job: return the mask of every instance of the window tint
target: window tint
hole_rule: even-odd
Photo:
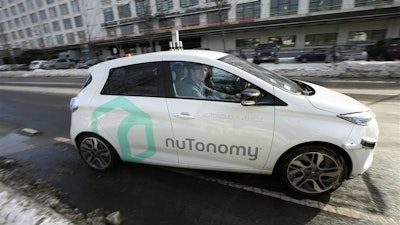
[[[109,76],[107,81],[100,94],[113,95],[140,96],[160,96],[161,92],[160,87],[161,72],[159,63],[146,63],[144,64],[140,64],[111,69],[109,73]]]

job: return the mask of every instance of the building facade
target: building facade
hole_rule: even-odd
[[[97,1],[85,0],[0,0],[0,53],[3,63],[20,62],[36,58],[57,57],[59,52],[72,51],[81,58],[103,58],[113,55],[121,56],[152,51],[167,50],[171,39],[171,30],[179,30],[185,48],[204,48],[220,51],[245,48],[253,48],[259,43],[278,42],[285,51],[299,51],[322,46],[331,46],[335,44],[349,44],[366,45],[384,38],[400,37],[400,0],[231,0],[101,0]]]

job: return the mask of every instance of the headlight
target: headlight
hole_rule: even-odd
[[[78,110],[79,106],[78,98],[74,97],[70,100],[70,111],[73,112],[77,110]]]
[[[344,114],[338,115],[338,117],[345,120],[353,123],[358,125],[365,126],[369,125],[369,122],[375,118],[375,114],[370,111],[365,111],[367,112],[363,112]]]

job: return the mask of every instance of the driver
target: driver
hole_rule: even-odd
[[[189,71],[189,75],[184,79],[178,83],[176,88],[178,96],[197,98],[204,99],[208,98],[209,99],[216,99],[225,98],[226,94],[216,91],[205,85],[205,81],[208,72],[208,68],[203,65],[195,63],[188,64]]]

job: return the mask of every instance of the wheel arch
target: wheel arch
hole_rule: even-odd
[[[277,175],[279,166],[281,164],[283,159],[292,151],[298,148],[309,145],[318,145],[331,148],[339,153],[343,158],[348,168],[348,170],[345,179],[349,179],[351,172],[353,168],[352,161],[348,153],[342,148],[338,146],[331,143],[325,142],[321,142],[315,141],[317,142],[308,142],[300,144],[297,145],[292,147],[286,151],[279,157],[274,166],[273,170],[273,174]]]

